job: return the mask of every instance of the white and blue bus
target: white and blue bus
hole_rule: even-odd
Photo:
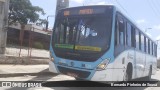
[[[50,56],[49,69],[51,72],[63,74],[68,75],[74,77],[78,80],[101,81],[127,81],[138,78],[145,77],[149,80],[151,79],[151,75],[156,73],[157,65],[157,47],[156,42],[153,41],[148,35],[143,32],[132,22],[113,5],[98,5],[96,6],[85,6],[69,8],[63,9],[59,11],[56,17],[55,23],[50,45]]]

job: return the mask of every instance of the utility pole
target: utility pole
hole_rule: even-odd
[[[51,15],[47,16],[46,29],[47,31],[48,29],[48,25],[49,23],[48,18],[51,17],[56,17],[57,14],[60,9],[61,11],[61,9],[69,7],[69,0],[57,0],[56,10],[55,15]]]
[[[7,35],[8,20],[8,16],[9,4],[9,0],[0,0],[0,54],[5,54],[6,45]]]
[[[57,15],[58,11],[64,8],[70,7],[69,6],[69,0],[57,0],[56,13],[55,15]]]

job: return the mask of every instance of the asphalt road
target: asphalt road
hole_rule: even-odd
[[[0,90],[160,90],[160,86],[158,87],[43,87],[29,88],[25,88],[9,87],[4,87],[0,88]],[[76,80],[75,79],[71,77],[63,75],[53,75],[55,76],[51,75],[53,76],[49,75],[45,75],[47,76],[28,76],[14,77],[0,78],[0,81],[23,81],[21,82],[30,81],[50,81],[54,83],[54,81],[67,81],[65,80],[69,81],[67,80],[72,81]],[[152,79],[155,80],[160,80],[160,69],[158,70],[157,71],[156,75],[152,75]],[[93,84],[97,84],[97,82],[90,82]],[[104,84],[102,85],[106,85],[108,84]],[[76,83],[79,84],[81,83]],[[45,84],[47,84],[46,82]]]

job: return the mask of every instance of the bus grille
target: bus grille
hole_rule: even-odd
[[[77,70],[66,68],[58,66],[59,71],[62,73],[67,75],[67,73],[72,73],[76,74],[79,78],[85,78],[89,77],[90,73],[91,72]]]

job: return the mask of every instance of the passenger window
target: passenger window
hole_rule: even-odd
[[[144,52],[146,52],[146,37],[144,35]]]
[[[143,53],[144,51],[144,37],[142,33],[141,35],[141,49]]]
[[[135,47],[135,29],[132,25],[131,30],[131,46],[134,47]]]
[[[131,26],[128,22],[127,24],[127,45],[130,46],[131,46]]]
[[[148,38],[148,54],[150,54],[150,40]]]
[[[150,55],[152,55],[152,41],[150,41]]]
[[[155,55],[157,58],[157,45],[155,45]]]
[[[125,26],[124,19],[122,17],[118,16],[117,18],[116,25],[115,38],[115,45],[120,45],[118,44],[124,45],[125,41],[124,37],[125,39],[125,32],[124,34]]]
[[[153,41],[152,44],[152,56],[153,54],[153,50],[154,52],[153,48],[154,46],[153,45]]]
[[[139,51],[139,32],[136,28],[136,47]]]
[[[116,17],[115,30],[115,45],[116,47],[119,43],[119,34],[118,23],[118,19],[117,18],[119,17]]]
[[[148,54],[149,53],[148,50],[148,38],[146,38],[146,53]]]
[[[139,50],[142,50],[141,45],[141,33],[139,31]]]
[[[124,22],[123,18],[120,18],[120,16],[118,21],[119,29],[119,43],[122,45],[124,45],[124,33],[125,27],[124,29],[125,24],[124,26]]]
[[[155,51],[154,48],[154,43],[152,41],[152,55],[154,56],[155,55],[154,52]]]

